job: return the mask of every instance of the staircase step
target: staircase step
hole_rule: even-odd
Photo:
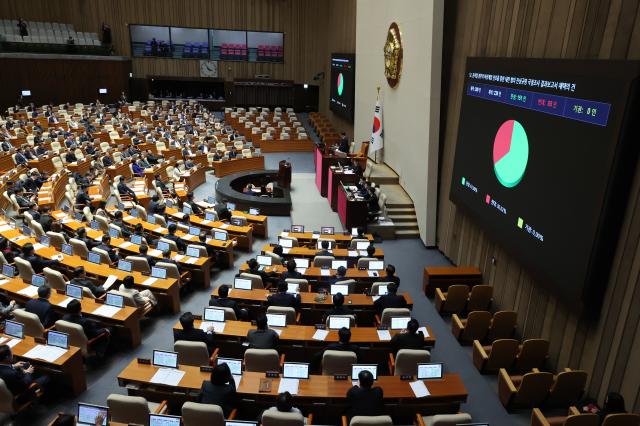
[[[398,215],[387,212],[387,216],[395,223],[398,222],[402,223],[405,222],[416,222],[417,218],[415,214],[407,215]]]
[[[397,176],[393,177],[389,176],[390,177],[376,176],[370,176],[369,180],[377,185],[394,185],[399,184],[399,179]]]
[[[387,211],[391,214],[415,214],[415,210],[414,208],[404,207],[391,207],[387,206]]]
[[[419,230],[417,222],[405,222],[395,223],[394,221],[394,225],[397,233],[400,230],[416,230],[417,232],[418,228]]]
[[[395,234],[396,238],[399,239],[419,238],[420,235],[418,230],[400,230],[396,229]]]

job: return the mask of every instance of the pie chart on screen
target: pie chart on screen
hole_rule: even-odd
[[[499,182],[504,186],[508,188],[512,188],[519,184],[523,177],[527,167],[529,151],[528,137],[524,128],[517,120],[507,120],[501,125],[496,134],[493,147],[493,155],[494,171]]]
[[[342,73],[339,73],[337,80],[337,91],[339,96],[341,96],[343,92],[344,84],[344,78]]]

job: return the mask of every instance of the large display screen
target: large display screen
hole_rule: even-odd
[[[630,184],[637,157],[637,149],[631,143],[633,113],[637,114],[637,80],[640,70],[639,62],[485,58],[468,58],[467,63],[450,195],[451,200],[476,220],[487,232],[489,237],[504,245],[508,253],[518,258],[540,282],[547,285],[565,300],[582,307],[598,307],[604,291]]]
[[[333,53],[331,56],[331,75],[330,104],[330,108],[333,112],[349,121],[353,121],[354,113],[355,75],[355,55],[351,54],[343,54]]]

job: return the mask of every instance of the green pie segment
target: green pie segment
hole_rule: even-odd
[[[504,186],[508,188],[512,188],[519,184],[523,177],[528,163],[529,148],[527,135],[522,125],[518,122],[514,120],[508,120],[502,124],[497,133],[494,142],[493,152],[494,164],[494,171],[499,182]]]

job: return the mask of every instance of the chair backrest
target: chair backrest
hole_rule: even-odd
[[[349,426],[393,426],[393,422],[391,417],[386,415],[380,416],[355,416],[350,420]]]
[[[142,206],[138,204],[136,204],[135,208],[138,213],[138,217],[144,219],[142,220],[146,220],[147,218],[147,213],[146,209]]]
[[[178,247],[175,241],[168,239],[164,238],[160,238],[159,241],[165,242],[169,245],[170,249],[172,252],[176,252],[178,251]]]
[[[106,263],[104,264],[110,265],[111,263],[111,259],[107,251],[97,247],[95,247],[91,249],[91,253],[92,252],[99,254],[100,256],[101,263]]]
[[[600,422],[599,421],[599,417],[595,414],[588,414],[583,413],[576,415],[571,415],[565,418],[564,423],[563,421],[562,426],[598,426]],[[533,420],[533,414],[532,417]]]
[[[166,269],[167,271],[167,277],[169,278],[180,279],[180,272],[176,264],[164,262],[157,262],[155,266],[162,267]]]
[[[69,334],[69,345],[81,348],[82,355],[86,357],[88,354],[88,340],[81,325],[74,323],[62,320],[58,320],[55,324],[55,329],[62,332]]]
[[[72,246],[74,255],[77,255],[85,259],[87,258],[88,254],[88,250],[86,245],[85,242],[75,238],[71,238],[70,237],[69,242]]]
[[[34,220],[33,219],[30,223],[30,227],[34,232],[36,237],[38,238],[44,235],[45,235],[45,231],[40,223]]]
[[[87,221],[89,221],[93,220],[94,217],[89,206],[85,206],[82,210],[83,214],[85,217]]]
[[[107,404],[110,416],[112,422],[118,422],[128,424],[132,424],[149,425],[149,407],[146,399],[142,397],[117,394],[110,394],[107,399]]]
[[[326,317],[325,321],[325,325],[327,328],[329,327],[330,319],[335,317],[340,318],[349,318],[349,323],[351,328],[355,326],[355,315],[330,315]]]
[[[280,314],[286,314],[286,324],[296,324],[296,311],[294,307],[269,306],[267,309],[267,313]]]
[[[411,316],[411,311],[407,308],[387,308],[382,311],[381,320],[381,326],[389,326],[391,322],[391,317],[402,317]]]
[[[29,336],[36,337],[44,337],[44,328],[37,315],[26,311],[22,309],[17,309],[12,312],[17,322],[24,324],[24,334]]]
[[[357,363],[357,356],[354,352],[348,351],[325,350],[322,357],[322,375],[350,375],[352,370],[352,365]]]
[[[491,313],[487,311],[474,311],[469,313],[464,329],[460,337],[460,340],[469,342],[474,340],[478,340],[482,341],[485,337],[491,323]]]
[[[205,246],[194,244],[190,244],[191,247],[197,249],[199,254],[199,257],[208,257],[208,254],[207,249]]]
[[[248,222],[246,217],[242,216],[231,215],[231,220],[236,221],[241,225],[239,226],[246,226]]]
[[[167,226],[165,218],[162,215],[158,214],[154,214],[153,216],[155,220],[156,224],[163,225],[161,226],[166,227]],[[176,250],[173,251],[177,251],[177,247],[176,246]]]
[[[281,265],[282,263],[279,255],[269,251],[268,251],[264,254],[272,258],[272,265]]]
[[[20,278],[27,283],[31,283],[32,276],[35,272],[30,262],[26,260],[19,257],[15,257],[14,260],[18,270]]]
[[[513,334],[515,330],[517,319],[517,313],[514,311],[499,311],[494,314],[487,336],[488,340],[492,341],[498,339],[510,338]]]
[[[56,232],[50,231],[46,232],[46,234],[49,237],[50,245],[54,247],[59,250],[61,249],[62,244],[66,243],[66,240],[64,234]]]
[[[262,289],[264,288],[264,284],[262,280],[261,276],[255,274],[245,273],[241,273],[239,277],[249,279],[252,281],[252,289]]]
[[[301,413],[295,412],[282,412],[275,410],[264,410],[261,421],[263,426],[304,426],[305,422],[305,418]]]
[[[52,289],[58,290],[65,291],[67,282],[62,274],[58,271],[48,267],[42,268],[48,284]]]
[[[148,262],[146,258],[138,256],[127,256],[126,259],[127,260],[132,262],[132,270],[133,270],[147,274],[150,273],[151,269]]]
[[[9,389],[3,379],[0,379],[0,413],[15,414],[14,400],[14,396]]]
[[[369,239],[355,238],[350,241],[349,249],[356,249],[358,243],[369,243]]]
[[[224,320],[227,321],[233,321],[237,320],[237,318],[235,312],[233,308],[227,307],[222,307],[216,306],[216,309],[222,309],[224,312]]]
[[[182,413],[183,426],[198,426],[202,425],[215,426],[224,426],[225,422],[224,413],[221,407],[217,405],[197,403],[188,401],[183,404],[181,413]]]
[[[417,363],[425,363],[430,361],[430,352],[426,350],[400,349],[395,356],[395,364],[394,375],[397,376],[410,375],[414,376],[417,375]]]
[[[261,372],[272,371],[279,371],[280,369],[279,357],[278,352],[274,349],[256,349],[250,348],[245,351],[244,358],[245,371]]]
[[[518,350],[518,341],[514,339],[499,339],[492,342],[491,350],[489,357],[485,365],[485,370],[490,371],[497,371],[501,368],[509,369],[513,363]]]
[[[533,368],[540,368],[548,357],[549,347],[549,341],[545,339],[526,339],[523,343],[518,354],[517,354],[513,370],[521,372],[529,371]]]
[[[309,285],[308,280],[304,279],[292,278],[287,278],[286,277],[285,282],[298,285],[298,291],[301,292],[307,292],[309,287]]]
[[[101,231],[104,233],[108,233],[109,227],[109,222],[107,218],[100,215],[95,215],[94,218],[97,222]]]
[[[467,299],[469,296],[469,287],[466,285],[452,285],[449,286],[446,294],[446,298],[440,310],[441,312],[454,313],[459,313],[463,311],[467,303]]]
[[[209,356],[206,344],[202,342],[196,342],[179,340],[174,343],[174,351],[178,353],[178,363],[182,365],[203,366],[209,365]]]
[[[489,285],[476,285],[473,286],[469,295],[467,306],[467,311],[484,310],[488,310],[490,306],[492,299],[492,295],[493,287]]]
[[[377,261],[380,259],[369,257],[364,257],[357,260],[357,267],[360,268],[369,268],[369,262],[373,261]]]
[[[543,403],[547,396],[550,388],[554,381],[553,374],[548,372],[531,372],[524,375],[515,395],[513,401],[514,404],[519,406],[534,407],[538,407]]]
[[[574,404],[582,397],[588,376],[587,371],[577,370],[573,370],[569,371],[564,371],[558,374],[550,390],[546,404],[553,406],[562,407]]]
[[[315,256],[313,260],[313,267],[331,267],[332,261],[336,258],[332,256]]]
[[[611,414],[607,415],[601,426],[636,426],[640,425],[640,414],[624,413],[618,414]]]
[[[370,291],[371,296],[372,295],[379,295],[380,291],[380,289],[386,290],[388,285],[393,283],[391,282],[374,282],[376,283],[372,283]]]
[[[464,413],[459,413],[457,414],[440,414],[432,416],[430,420],[429,426],[455,426],[459,424],[469,423],[473,420],[470,414]]]
[[[120,226],[113,224],[109,224],[109,231],[113,230],[116,231],[119,238],[122,238],[122,230]]]

